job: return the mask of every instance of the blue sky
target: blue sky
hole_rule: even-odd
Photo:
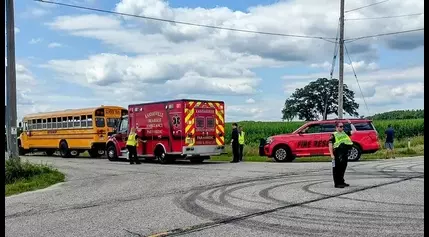
[[[283,103],[293,91],[320,77],[329,77],[334,45],[323,40],[270,36],[223,31],[122,17],[41,3],[30,0],[15,1],[18,108],[18,117],[34,112],[112,104],[126,106],[131,103],[178,98],[194,98],[224,100],[227,105],[227,120],[280,120]],[[262,31],[317,36],[336,37],[339,1],[326,0],[274,1],[267,0],[207,1],[181,0],[168,1],[158,0],[56,0],[61,2],[146,16],[227,27]],[[369,111],[365,107],[347,57],[345,61],[345,83],[356,92],[356,100],[360,105],[359,114],[366,115],[397,109],[423,109],[423,69],[424,55],[423,31],[405,34],[363,39],[347,44]],[[346,21],[345,38],[350,38],[420,28],[424,26],[422,16],[356,21]],[[392,1],[345,14],[347,18],[377,17],[417,13],[423,8],[423,1]],[[371,0],[360,0],[346,3],[346,9],[368,5]],[[338,63],[334,75],[338,77]]]

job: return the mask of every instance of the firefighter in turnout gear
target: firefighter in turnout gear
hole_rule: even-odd
[[[345,132],[344,129],[344,124],[341,122],[336,123],[336,132],[333,133],[329,141],[329,149],[332,160],[333,173],[334,187],[337,188],[342,188],[350,186],[346,182],[345,184],[344,175],[347,167],[349,150],[351,150],[353,143],[350,137],[356,130],[353,124],[348,121],[352,130]]]
[[[140,139],[136,133],[136,129],[135,128],[131,128],[126,144],[127,149],[128,151],[128,155],[130,163],[131,164],[135,164],[133,163],[140,164],[141,164],[137,156],[137,150],[138,142],[140,142]]]
[[[245,132],[243,131],[243,127],[241,126],[239,126],[238,142],[239,144],[239,160],[241,161],[243,160],[244,152],[243,154],[244,149],[245,139]]]

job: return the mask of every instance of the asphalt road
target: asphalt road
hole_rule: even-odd
[[[56,157],[27,157],[32,162],[49,162],[67,174],[67,182],[44,190],[6,197],[5,230],[6,236],[80,236],[146,236],[167,234],[185,236],[345,236],[423,236],[424,226],[424,157],[350,163],[345,178],[351,186],[344,189],[333,189],[330,163],[207,163],[199,165],[184,163],[165,165],[154,163],[144,163],[140,165],[130,165],[124,162],[110,162],[106,160],[85,158],[67,159]]]

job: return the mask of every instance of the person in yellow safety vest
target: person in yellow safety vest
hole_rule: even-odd
[[[243,157],[244,153],[243,155],[245,140],[245,132],[243,131],[243,127],[241,126],[239,126],[239,135],[238,139],[239,145],[239,160],[242,161],[243,159]]]
[[[136,133],[136,129],[135,128],[131,128],[126,144],[126,148],[127,147],[130,164],[135,164],[133,163],[140,164],[141,164],[137,156],[137,150],[138,142],[140,142],[140,138],[139,137]]]
[[[348,156],[349,152],[353,145],[353,143],[350,137],[356,130],[356,129],[349,119],[348,122],[352,130],[350,131],[344,132],[344,125],[341,121],[336,123],[336,132],[333,133],[329,141],[329,147],[330,155],[332,159],[333,174],[334,186],[336,188],[341,188],[348,187],[350,184],[345,183],[344,176],[347,166],[348,160]]]

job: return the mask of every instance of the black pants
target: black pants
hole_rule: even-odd
[[[138,164],[139,163],[141,162],[138,159],[137,155],[137,151],[136,146],[127,145],[128,152],[130,164],[133,164],[134,162]]]
[[[234,144],[233,142],[232,146],[233,158],[233,162],[239,162],[240,155],[239,144]]]
[[[348,153],[349,149],[345,148],[347,149],[339,149],[334,151],[335,160],[335,164],[333,168],[333,175],[334,185],[340,185],[345,183],[344,177],[348,162]]]
[[[242,161],[243,159],[244,154],[243,153],[244,149],[244,145],[240,144],[239,147],[239,160]]]

